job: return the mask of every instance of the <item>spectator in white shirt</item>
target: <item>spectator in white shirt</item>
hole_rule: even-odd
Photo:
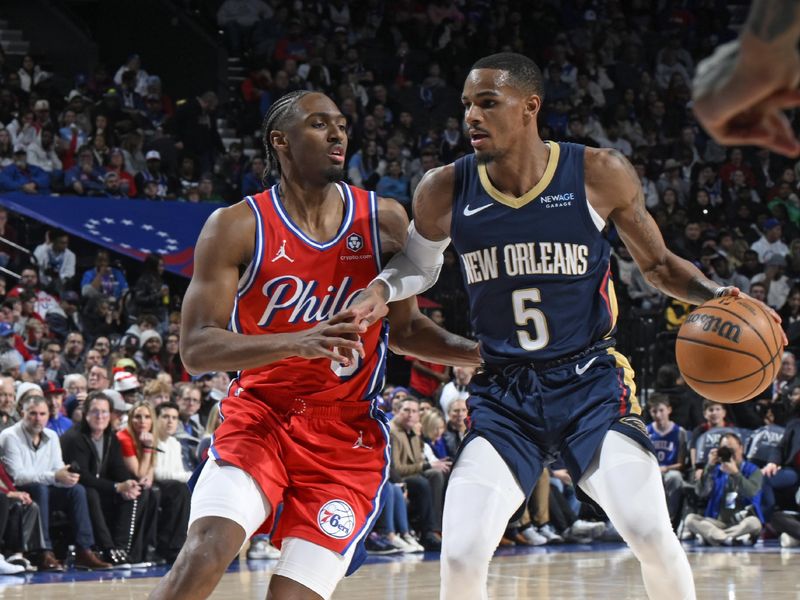
[[[39,280],[42,286],[53,286],[60,290],[67,281],[75,276],[76,268],[76,255],[68,248],[69,240],[68,234],[61,230],[50,230],[47,235],[45,242],[36,247],[33,254],[37,261],[39,270]]]
[[[156,426],[158,455],[156,461],[154,479],[161,493],[158,528],[157,551],[159,555],[169,562],[173,562],[177,556],[186,539],[190,505],[190,493],[186,484],[192,473],[184,468],[182,457],[182,447],[176,436],[180,418],[178,405],[171,401],[159,404],[156,408]]]
[[[762,229],[762,237],[751,245],[751,249],[758,253],[759,262],[766,263],[767,259],[773,254],[777,254],[786,257],[789,253],[789,247],[781,240],[782,232],[781,222],[774,218],[769,218],[764,223]]]
[[[46,127],[41,130],[39,138],[27,146],[27,164],[36,166],[51,174],[62,170],[62,161],[58,156],[55,149],[55,138],[53,130],[48,127]]]
[[[469,395],[467,388],[475,371],[474,367],[454,367],[453,371],[454,379],[446,384],[443,388],[440,397],[440,405],[444,414],[448,414],[450,405],[457,400],[461,400],[466,401]]]

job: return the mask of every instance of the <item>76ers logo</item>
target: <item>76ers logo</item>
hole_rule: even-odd
[[[348,236],[346,241],[347,247],[351,252],[356,253],[362,249],[364,244],[362,236],[356,233],[352,233],[352,234]]]
[[[351,507],[343,500],[331,500],[324,504],[319,511],[317,519],[319,528],[328,536],[338,539],[346,539],[352,534],[354,527],[354,513]]]

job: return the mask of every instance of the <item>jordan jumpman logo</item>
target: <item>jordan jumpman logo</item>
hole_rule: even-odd
[[[372,449],[372,446],[367,445],[363,443],[363,431],[359,431],[359,436],[355,443],[353,444],[352,448],[354,449],[359,448]]]
[[[271,262],[275,262],[280,259],[283,258],[290,262],[294,262],[294,260],[286,254],[285,248],[287,241],[283,239],[283,242],[279,250],[274,257]]]

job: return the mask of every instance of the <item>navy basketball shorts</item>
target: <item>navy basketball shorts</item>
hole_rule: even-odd
[[[630,437],[655,454],[644,424],[640,417],[641,409],[636,398],[632,370],[626,358],[610,348],[601,348],[558,362],[556,366],[535,367],[528,363],[489,367],[473,376],[468,402],[469,431],[462,448],[478,435],[488,440],[506,462],[519,483],[525,496],[529,497],[544,468],[560,458],[566,466],[581,498],[588,499],[577,487],[578,482],[589,467],[607,432],[612,429]]]

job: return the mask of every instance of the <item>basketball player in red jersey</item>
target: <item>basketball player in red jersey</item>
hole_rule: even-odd
[[[363,542],[381,508],[378,497],[389,471],[388,426],[377,406],[387,351],[388,324],[380,321],[369,327],[355,325],[347,304],[380,272],[383,258],[402,249],[409,221],[399,203],[341,183],[346,147],[345,118],[331,100],[322,94],[302,91],[285,95],[272,106],[264,121],[264,139],[270,163],[280,168],[280,183],[271,189],[211,215],[197,242],[194,274],[184,301],[180,355],[191,372],[240,370],[220,408],[222,420],[194,489],[188,539],[171,571],[161,580],[151,599],[196,599],[208,597],[247,539],[258,531],[270,532],[276,505],[284,504],[273,542],[283,550],[270,584],[267,598],[294,599],[330,598],[339,580],[363,561]],[[476,343],[448,333],[420,314],[413,299],[392,306],[388,316],[394,350],[445,364],[476,365],[480,361]]]

